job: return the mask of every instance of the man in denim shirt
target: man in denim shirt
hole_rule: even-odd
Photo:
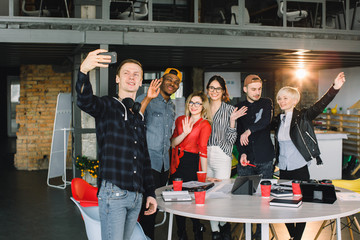
[[[160,94],[157,94],[150,96],[149,92],[138,97],[136,101],[142,103],[141,111],[144,112],[147,130],[146,134],[149,153],[151,161],[152,172],[156,188],[165,186],[168,179],[170,163],[169,159],[170,139],[172,135],[172,129],[175,119],[175,105],[169,97],[178,90],[182,77],[182,73],[178,70],[174,68],[167,68],[163,76],[160,80],[162,82],[160,86]],[[154,227],[156,214],[148,215],[144,216],[141,210],[140,222],[146,235],[152,239],[154,239]]]

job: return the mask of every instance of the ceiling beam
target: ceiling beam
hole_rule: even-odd
[[[139,32],[94,31],[64,30],[34,29],[0,29],[0,42],[23,43],[61,43],[86,44],[132,45],[163,46],[188,47],[233,48],[285,50],[299,50],[303,49],[307,50],[320,51],[360,52],[359,41],[332,39],[311,39],[289,38],[254,36],[241,36],[219,35],[167,33]]]

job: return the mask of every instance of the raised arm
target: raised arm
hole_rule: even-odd
[[[78,78],[76,84],[75,89],[77,93],[77,104],[81,110],[82,110],[94,117],[96,117],[100,114],[102,107],[101,102],[99,98],[93,94],[92,86],[89,80],[89,72],[96,67],[108,67],[108,64],[102,64],[111,61],[111,57],[104,55],[97,55],[102,52],[106,52],[108,51],[103,49],[99,49],[89,53],[88,55],[82,63],[80,67],[80,70],[78,74]]]
[[[189,119],[191,118],[186,116],[182,121],[182,124],[183,132],[175,137],[171,139],[171,146],[174,147],[175,147],[181,143],[191,131],[193,127],[194,123]],[[174,129],[177,130],[178,132],[178,129]]]
[[[239,110],[237,107],[235,108],[230,116],[230,126],[231,128],[235,128],[235,124],[237,119],[245,115],[246,115],[247,108],[246,106],[242,106]]]
[[[92,70],[96,67],[101,67],[105,68],[109,66],[109,65],[105,63],[111,63],[111,56],[105,55],[98,55],[98,54],[103,52],[107,52],[107,50],[103,49],[98,49],[89,53],[85,59],[82,63],[80,67],[80,71],[85,74]]]
[[[334,86],[333,86],[335,90],[339,90],[343,85],[345,82],[346,81],[344,72],[340,72],[337,76],[334,81]]]
[[[162,82],[162,78],[160,79],[155,79],[151,81],[149,88],[147,92],[147,94],[143,100],[142,99],[140,111],[144,114],[147,106],[150,102],[153,99],[157,97],[160,92],[160,88],[159,88]]]
[[[247,108],[248,107],[244,106],[239,109],[236,107],[235,107],[230,116],[229,123],[229,125],[226,130],[226,138],[229,143],[234,144],[235,144],[237,137],[236,123],[237,119],[245,115],[246,115]]]
[[[308,109],[306,112],[306,117],[311,120],[315,119],[323,110],[335,97],[338,92],[345,82],[346,81],[344,72],[340,72],[334,80],[333,84],[325,94],[315,103],[310,107]]]

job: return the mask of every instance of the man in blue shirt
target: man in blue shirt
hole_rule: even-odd
[[[160,93],[154,94],[151,97],[151,91],[138,97],[136,101],[142,103],[142,112],[146,108],[145,112],[144,112],[147,130],[146,134],[149,153],[151,161],[152,172],[156,188],[165,186],[168,179],[170,163],[169,159],[170,139],[172,135],[172,129],[175,119],[175,106],[170,97],[174,93],[178,90],[180,84],[182,79],[182,74],[178,69],[172,68],[167,68],[164,73],[163,77],[161,78]],[[140,222],[146,235],[152,239],[154,239],[154,227],[156,214],[144,216],[142,213],[140,217]]]
[[[107,67],[111,60],[110,56],[97,55],[107,50],[99,49],[89,53],[81,65],[76,84],[77,104],[80,109],[94,117],[96,122],[96,132],[98,148],[99,164],[98,185],[99,210],[102,240],[125,239],[130,239],[136,224],[142,202],[143,196],[146,200],[146,214],[156,213],[157,205],[155,198],[155,187],[151,172],[151,165],[146,142],[146,131],[144,117],[139,111],[139,103],[134,104],[136,93],[142,82],[143,71],[141,65],[138,61],[131,59],[124,60],[117,68],[116,79],[119,89],[118,95],[113,97],[108,96],[100,97],[94,95],[88,73],[96,67]]]

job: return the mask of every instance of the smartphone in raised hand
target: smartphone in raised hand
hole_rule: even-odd
[[[109,63],[103,63],[106,64],[113,64],[117,62],[117,53],[115,52],[104,52],[102,53],[97,54],[100,55],[106,55],[111,56],[111,62]]]

